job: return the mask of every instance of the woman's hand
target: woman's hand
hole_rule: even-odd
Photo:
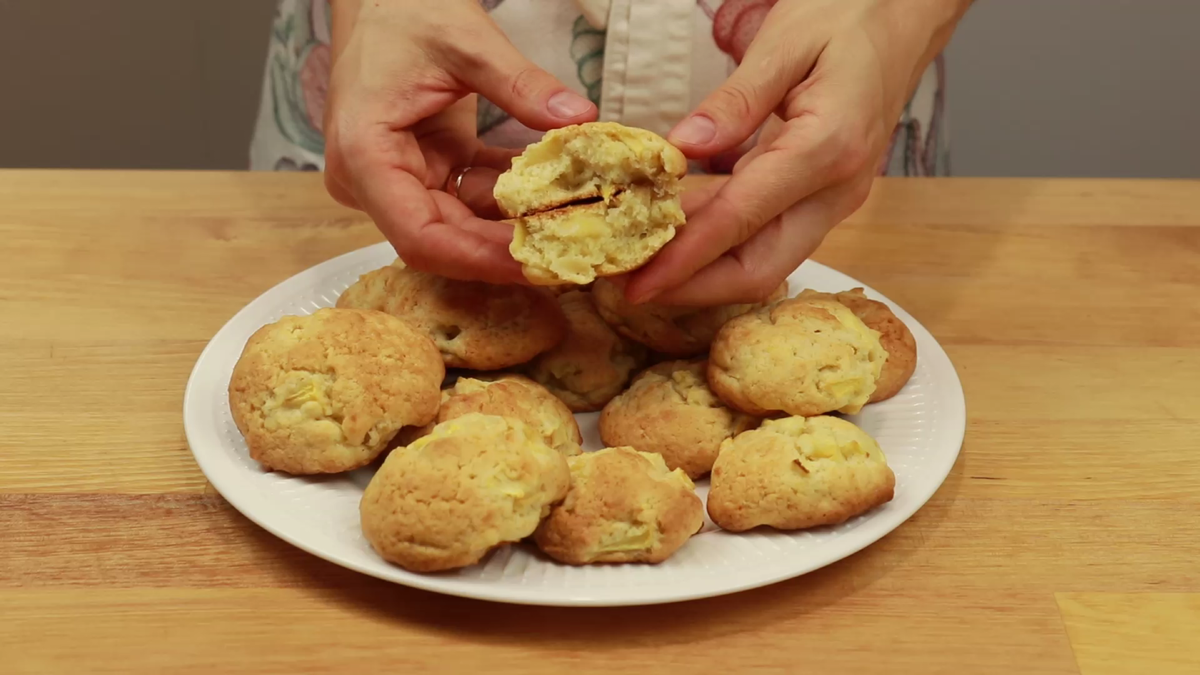
[[[669,139],[691,158],[706,158],[737,147],[771,117],[756,146],[736,164],[731,177],[687,198],[688,223],[648,266],[632,274],[625,289],[631,301],[702,305],[758,300],[768,295],[817,248],[829,230],[863,204],[893,129],[926,67],[946,43],[970,0],[780,0],[773,6],[733,75],[670,133]]]
[[[453,278],[504,283],[524,283],[520,269],[507,250],[512,228],[479,216],[497,216],[491,193],[497,174],[508,167],[513,151],[485,147],[476,137],[475,93],[481,94],[530,128],[543,130],[596,119],[596,107],[521,56],[475,0],[333,0],[333,65],[325,124],[327,189],[339,202],[368,213],[405,262],[412,267]],[[474,166],[464,177],[456,199],[443,191],[452,170]]]

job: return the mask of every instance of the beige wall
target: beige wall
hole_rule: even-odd
[[[247,146],[254,119],[275,0],[0,0],[0,167],[87,167],[244,168],[247,163]]]
[[[0,0],[0,166],[243,168],[255,113],[274,0]],[[1200,2],[1189,0],[978,0],[951,46],[949,104],[956,173],[972,175],[1200,176]]]

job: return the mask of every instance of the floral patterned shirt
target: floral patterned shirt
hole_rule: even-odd
[[[601,119],[617,121],[664,134],[718,86],[739,62],[775,0],[479,0],[522,54],[598,105]],[[324,168],[322,122],[330,72],[330,11],[327,0],[280,0],[272,29],[259,112],[250,151],[250,166],[257,170],[319,170]],[[940,55],[925,73],[897,126],[879,168],[880,174],[909,176],[946,175],[950,169],[944,110],[945,68]],[[520,148],[540,138],[541,133],[527,128],[488,101],[480,99],[477,120],[480,138],[490,145]],[[694,172],[727,172],[754,141],[754,137],[735,151],[691,165]]]

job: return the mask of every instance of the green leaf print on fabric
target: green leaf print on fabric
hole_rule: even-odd
[[[572,28],[572,41],[570,47],[571,59],[576,62],[578,78],[586,89],[588,98],[599,107],[602,85],[602,77],[604,61],[604,50],[607,32],[593,28],[581,14],[575,21]]]
[[[477,96],[477,134],[482,135],[509,119],[509,115],[493,103],[482,96]],[[500,6],[504,0],[480,0],[480,5],[486,12],[490,12]]]
[[[273,27],[269,73],[273,116],[278,130],[291,143],[306,151],[321,155],[325,149],[321,122],[328,83],[329,59],[329,47],[315,37],[312,21],[313,0],[298,0],[292,13],[278,17]]]
[[[587,97],[598,106],[600,102],[602,83],[604,48],[606,36],[605,31],[594,29],[581,14],[573,24],[570,54],[577,67],[577,75],[581,83],[585,88]],[[489,100],[479,95],[477,107],[477,134],[483,135],[508,120],[510,116]],[[485,1],[482,5],[489,10],[500,4],[499,2],[490,3]]]
[[[271,79],[274,116],[278,130],[291,142],[310,152],[322,154],[324,150],[324,138],[320,130],[312,127],[302,94],[299,91],[299,82],[294,65],[289,63],[285,57],[277,55],[272,62]]]
[[[281,10],[277,10],[278,13],[272,26],[272,44],[287,44],[293,31],[294,15],[282,15]]]

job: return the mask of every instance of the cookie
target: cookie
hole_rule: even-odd
[[[562,401],[541,385],[523,376],[512,374],[505,374],[493,379],[459,378],[453,386],[442,391],[441,404],[435,423],[410,431],[406,440],[410,443],[431,432],[435,425],[472,413],[478,413],[518,419],[539,433],[547,444],[567,456],[580,454],[582,437],[577,423],[571,411]]]
[[[437,413],[444,368],[440,355],[429,339],[401,320],[380,312],[351,309],[322,309],[309,316],[287,316],[254,332],[235,366],[228,389],[232,417],[244,437],[251,457],[268,469],[295,474],[337,473],[365,466],[378,456],[402,427],[429,423]]]
[[[886,355],[879,341],[879,333],[869,328],[840,302],[817,298],[790,298],[732,319],[720,329],[711,346],[708,375],[709,386],[727,404],[750,415],[767,416],[780,411],[792,415],[813,416],[835,411],[852,414],[859,412],[874,392]]]
[[[430,337],[440,351],[447,366],[475,370],[498,370],[522,364],[559,343],[565,333],[566,323],[553,296],[536,289],[514,285],[496,285],[447,279],[406,267],[402,261],[397,260],[390,265],[365,274],[339,297],[337,306],[383,311],[403,319]]]
[[[572,485],[565,500],[554,508],[535,532],[534,541],[543,552],[558,561],[575,565],[594,563],[657,563],[667,559],[703,527],[703,506],[690,480],[680,471],[670,471],[658,455],[638,452],[631,448],[608,448],[569,458]]]
[[[360,505],[361,526],[366,539],[382,558],[413,572],[432,572],[469,566],[481,560],[492,548],[530,536],[553,505],[565,497],[570,485],[570,473],[564,456],[544,443],[541,434],[516,419],[471,413],[440,424],[408,447],[391,453],[365,489]]]
[[[867,298],[861,287],[834,294],[823,293],[809,289],[804,290],[798,297],[814,297],[836,300],[848,308],[868,327],[880,333],[881,345],[887,354],[876,388],[870,398],[870,402],[879,402],[895,396],[904,386],[914,373],[917,359],[917,346],[914,336],[908,328],[892,311],[887,304]]]
[[[643,265],[672,238],[686,220],[679,201],[679,180],[687,171],[687,162],[681,152],[654,133],[610,122],[595,122],[552,130],[513,160],[511,168],[499,177],[493,192],[501,211],[515,227],[510,252],[522,264],[525,276],[534,284],[589,283],[597,277],[625,273]]]
[[[895,477],[876,441],[868,434],[850,422],[836,417],[820,416],[810,418],[792,417],[764,422],[760,428],[740,435],[724,443],[713,469],[706,508],[713,521],[725,530],[740,532],[763,525],[784,531],[838,524],[890,501],[894,495]]]
[[[556,297],[560,297],[565,294],[576,291],[591,291],[592,283],[580,285],[572,284],[562,284],[550,286],[541,286],[540,288]]]
[[[693,480],[709,473],[723,441],[758,425],[760,420],[728,408],[712,392],[706,383],[707,362],[703,360],[664,362],[651,367],[637,376],[628,390],[611,401],[603,410],[599,423],[600,438],[607,446],[631,446],[640,451],[660,454],[669,468],[682,470]]]
[[[604,320],[625,336],[665,356],[676,358],[688,358],[706,353],[719,329],[730,320],[764,305],[785,298],[789,287],[785,281],[763,303],[722,305],[710,307],[686,307],[659,305],[651,303],[635,305],[627,301],[622,290],[610,281],[601,278],[594,283],[593,292],[597,306]]]
[[[643,347],[620,336],[599,316],[590,292],[574,291],[559,296],[559,302],[568,323],[567,335],[557,347],[536,357],[525,370],[535,380],[543,385],[575,412],[598,411],[627,385],[633,373],[645,363],[647,355]]]

